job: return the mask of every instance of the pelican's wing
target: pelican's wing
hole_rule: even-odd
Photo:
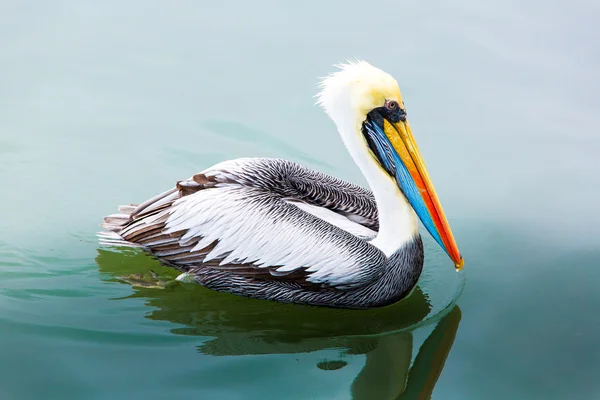
[[[377,233],[379,227],[378,220],[378,212],[375,200],[371,191],[333,176],[309,169],[298,164],[284,160],[272,159],[263,159],[262,163],[273,165],[283,173],[287,178],[285,183],[280,185],[289,196],[313,207],[303,209],[306,211],[329,220],[326,213],[317,210],[317,207],[334,213],[339,217],[333,217],[333,220],[338,220],[342,224],[353,223],[370,229],[369,236]],[[344,221],[338,218],[344,216]]]
[[[294,196],[288,185],[292,174],[262,160],[251,159],[218,165],[178,184],[176,188],[150,200],[132,210],[126,207],[122,209],[123,214],[107,217],[106,227],[124,240],[144,247],[161,259],[183,270],[193,272],[198,269],[207,268],[259,279],[293,281],[303,285],[345,289],[363,286],[382,276],[385,257],[379,249],[296,205],[290,199],[306,202],[307,196]],[[117,221],[131,211],[126,223]],[[108,234],[104,240],[111,240]]]
[[[206,170],[203,174],[221,181],[236,182],[245,186],[257,188],[281,197],[305,211],[331,223],[363,239],[371,239],[375,237],[379,228],[377,208],[374,197],[371,191],[333,176],[310,169],[296,163],[281,159],[263,158],[243,158],[224,162]]]

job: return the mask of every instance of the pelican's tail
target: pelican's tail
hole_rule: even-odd
[[[136,241],[143,236],[148,236],[150,230],[155,229],[156,218],[146,218],[149,216],[158,216],[160,212],[169,207],[174,201],[180,197],[180,192],[178,187],[177,187],[160,194],[139,205],[135,204],[118,206],[118,212],[105,217],[101,226],[105,231],[98,233],[100,244],[111,246],[144,247],[142,244],[131,242],[132,239]],[[163,216],[164,212],[159,216]]]
[[[104,217],[104,221],[100,226],[106,230],[99,233],[98,234],[99,241],[101,245],[114,246],[141,247],[141,245],[130,242],[122,238],[119,233],[132,219],[131,217],[134,212],[139,206],[135,204],[128,205],[122,205],[118,207],[119,213],[112,214],[108,216]]]

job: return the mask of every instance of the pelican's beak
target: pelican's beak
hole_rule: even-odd
[[[383,130],[399,157],[399,161],[394,156],[396,181],[402,191],[426,228],[437,242],[446,252],[455,264],[457,270],[461,269],[464,263],[441,205],[409,125],[406,119],[391,123],[388,119],[383,118]]]

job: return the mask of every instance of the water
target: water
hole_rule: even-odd
[[[600,193],[598,186],[600,55],[596,42],[600,7],[587,1],[507,1],[483,4],[472,0],[449,3],[281,2],[90,2],[67,0],[59,3],[5,2],[0,6],[0,185],[3,189],[0,248],[0,396],[4,399],[83,398],[356,399],[426,398],[431,392],[434,399],[593,398],[600,397],[600,316],[600,247]],[[281,305],[243,299],[184,284],[164,290],[132,287],[119,278],[152,269],[166,276],[171,272],[141,254],[99,251],[94,236],[100,219],[120,203],[141,201],[217,161],[242,156],[282,156],[360,184],[364,182],[326,116],[312,104],[317,78],[333,71],[330,65],[351,57],[363,58],[395,75],[401,84],[413,129],[466,262],[464,275],[455,274],[449,261],[428,240],[427,275],[411,298],[390,308],[365,313]],[[464,291],[455,305],[452,300],[466,278]]]

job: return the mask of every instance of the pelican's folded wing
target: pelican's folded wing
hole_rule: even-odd
[[[220,165],[179,183],[177,188],[164,193],[134,208],[122,208],[123,214],[108,217],[105,227],[112,231],[107,237],[109,242],[111,233],[124,240],[144,247],[157,257],[185,271],[192,272],[211,269],[256,279],[292,282],[317,289],[331,287],[346,289],[359,287],[369,284],[381,276],[385,262],[384,254],[369,243],[290,202],[288,193],[266,189],[265,177],[256,176],[256,172],[246,170],[245,174],[254,174],[252,179],[247,182],[225,165]],[[119,221],[130,212],[126,224]],[[285,185],[276,185],[279,189]]]

